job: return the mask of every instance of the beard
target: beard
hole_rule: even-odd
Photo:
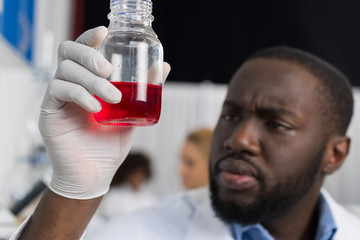
[[[309,164],[295,173],[286,177],[275,179],[276,183],[269,187],[265,184],[267,183],[265,174],[255,165],[250,161],[246,161],[250,164],[258,171],[259,176],[258,181],[260,186],[258,194],[251,203],[249,203],[239,200],[225,200],[221,198],[220,193],[221,190],[212,173],[210,176],[210,180],[211,204],[217,216],[224,221],[228,223],[236,222],[244,225],[248,225],[265,222],[282,215],[291,207],[295,205],[312,187],[317,177],[325,147],[324,146],[316,155]],[[236,192],[231,193],[236,195]]]

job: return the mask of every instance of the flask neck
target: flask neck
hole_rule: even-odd
[[[151,28],[151,24],[154,19],[152,12],[152,4],[151,0],[110,0],[110,6],[111,12],[107,15],[110,22],[109,28],[115,30],[115,29],[124,28],[128,26],[136,26],[140,27]]]

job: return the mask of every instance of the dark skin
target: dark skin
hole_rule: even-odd
[[[41,200],[38,205],[28,224],[19,239],[24,240],[28,239],[31,240],[35,239],[38,240],[46,240],[50,239],[55,240],[79,240],[92,217],[99,205],[102,199],[102,197],[86,200],[78,200],[65,198],[54,193],[48,189],[44,193]]]
[[[293,182],[295,188],[290,188],[288,192],[297,191],[296,184],[302,177],[297,174],[311,166],[315,156],[321,153],[314,181],[292,205],[283,209],[275,215],[266,219],[261,223],[277,240],[286,239],[311,239],[315,237],[318,217],[316,206],[325,175],[333,172],[341,166],[348,152],[350,140],[346,137],[334,133],[329,137],[325,137],[327,132],[319,112],[319,106],[316,89],[318,81],[313,75],[300,66],[285,61],[261,58],[257,58],[246,62],[234,76],[229,86],[229,90],[224,104],[221,116],[214,133],[211,156],[211,173],[218,186],[220,199],[229,202],[235,203],[245,208],[256,200],[262,194],[270,191],[280,182],[286,183]]]
[[[316,231],[317,214],[315,208],[325,175],[330,174],[341,166],[348,152],[350,140],[346,137],[335,133],[323,140],[325,130],[316,103],[316,94],[315,90],[317,79],[305,70],[297,65],[283,61],[264,59],[255,59],[245,63],[231,81],[223,111],[214,133],[211,157],[211,172],[219,186],[220,198],[246,205],[254,201],[257,197],[261,188],[256,177],[259,173],[258,169],[231,159],[227,159],[224,164],[218,165],[219,160],[230,153],[241,154],[247,157],[260,169],[266,183],[265,190],[271,189],[279,180],[290,180],[299,170],[308,166],[310,157],[316,154],[321,147],[321,143],[325,143],[319,168],[316,173],[315,181],[302,197],[294,205],[285,209],[275,217],[261,222],[277,240],[287,239],[313,239]],[[68,239],[79,239],[101,201],[101,197],[88,200],[74,200],[65,198],[47,190],[20,239]],[[221,166],[222,171],[214,171],[215,166]],[[232,173],[226,172],[231,167]]]

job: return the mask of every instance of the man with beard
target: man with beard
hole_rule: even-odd
[[[353,102],[351,87],[346,77],[334,67],[313,55],[300,50],[284,47],[277,47],[260,51],[251,56],[239,69],[232,78],[219,120],[214,133],[210,161],[210,192],[205,188],[179,194],[166,199],[157,207],[120,217],[108,225],[95,236],[84,236],[88,239],[248,239],[264,240],[275,239],[310,239],[321,240],[344,239],[360,239],[360,220],[340,206],[321,188],[326,175],[333,173],[342,165],[349,151],[350,140],[345,134],[352,116]],[[44,194],[35,212],[13,237],[20,239],[79,239],[107,190],[114,173],[130,149],[133,128],[108,128],[89,121],[89,115],[83,108],[91,112],[99,111],[99,107],[92,97],[91,92],[109,102],[120,102],[118,94],[105,79],[111,74],[111,66],[92,48],[99,44],[106,35],[106,28],[96,28],[85,33],[76,42],[66,42],[60,47],[59,54],[60,63],[54,80],[50,83],[42,105],[39,127],[53,164],[53,176],[49,189]],[[164,77],[170,68],[165,64]]]

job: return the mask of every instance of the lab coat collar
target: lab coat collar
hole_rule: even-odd
[[[349,212],[343,207],[336,202],[325,189],[320,190],[328,203],[336,223],[337,227],[337,231],[334,237],[334,240],[344,240],[342,239],[351,240],[356,240],[360,239],[360,219],[356,216],[353,214]]]

